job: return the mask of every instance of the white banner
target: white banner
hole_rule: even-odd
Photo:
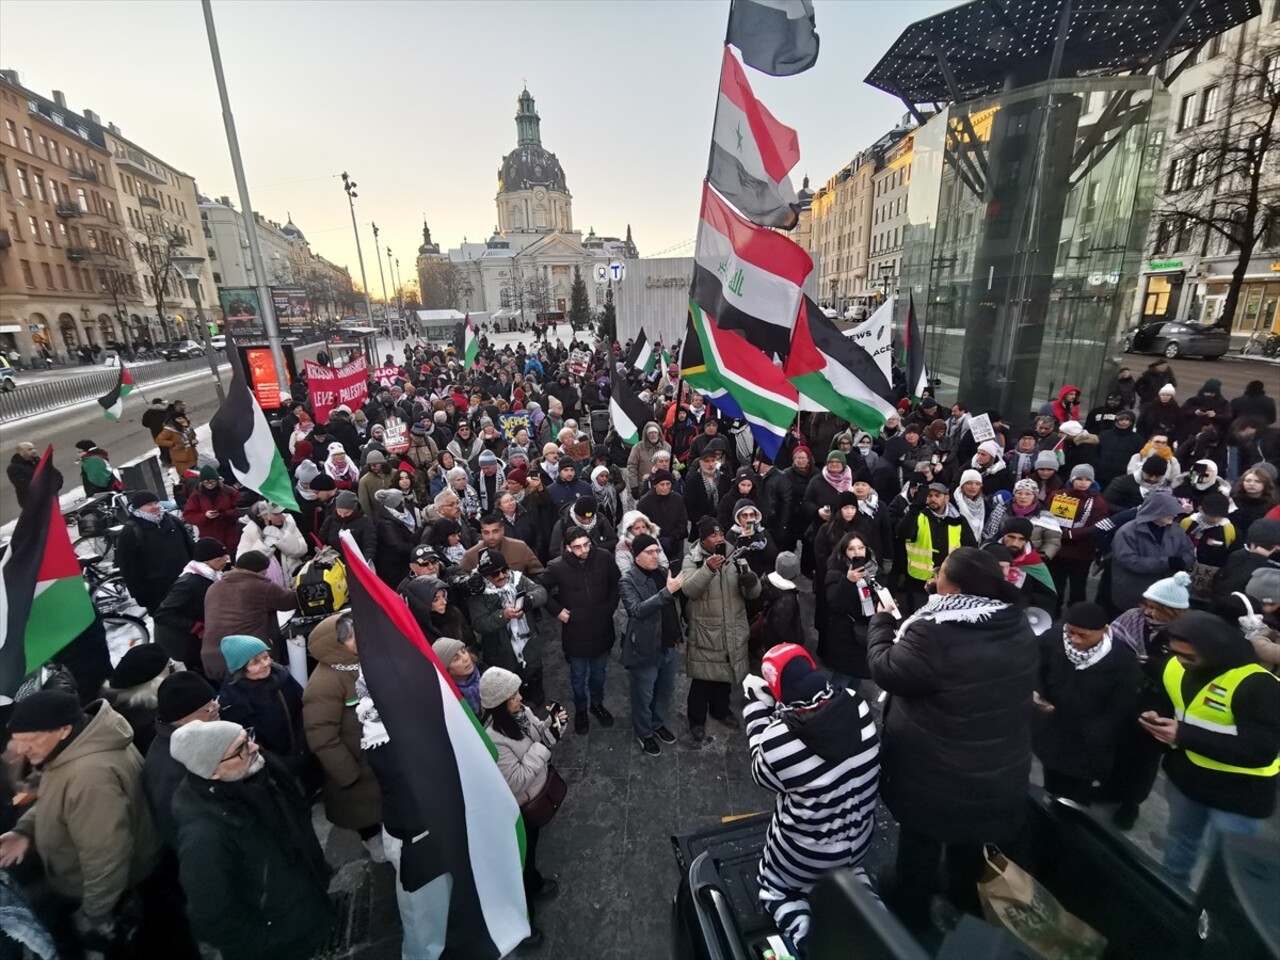
[[[854,341],[871,355],[889,382],[892,383],[893,330],[892,325],[895,298],[890,297],[867,319],[851,330],[845,331],[844,335]]]

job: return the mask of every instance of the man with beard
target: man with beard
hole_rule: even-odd
[[[193,929],[200,940],[217,948],[223,956],[251,960],[290,956],[310,956],[326,939],[335,920],[327,891],[330,871],[312,827],[309,807],[295,781],[281,763],[260,750],[250,731],[235,723],[219,720],[189,722],[172,732],[169,752],[188,772],[174,796],[173,809],[179,832],[178,851],[182,884]]]

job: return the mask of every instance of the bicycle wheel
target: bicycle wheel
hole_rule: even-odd
[[[101,621],[106,632],[108,649],[113,650],[126,650],[134,646],[151,642],[150,630],[142,618],[120,613],[110,613],[101,615]]]
[[[101,611],[114,613],[133,604],[133,600],[122,577],[118,575],[113,575],[102,580],[93,586],[90,591],[91,599],[95,607]]]
[[[78,557],[87,559],[91,557],[96,557],[109,566],[114,554],[114,544],[110,537],[102,536],[81,537],[73,542],[73,549]]]

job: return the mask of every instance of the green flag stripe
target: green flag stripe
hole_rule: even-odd
[[[25,639],[26,662],[30,670],[42,665],[85,630],[94,621],[94,611],[83,577],[65,577],[38,585],[32,604]]]
[[[830,383],[820,370],[812,373],[792,378],[792,383],[796,386],[797,390],[829,411],[856,425],[863,430],[875,434],[884,426],[886,418],[876,407],[863,401],[856,397],[843,394]]]

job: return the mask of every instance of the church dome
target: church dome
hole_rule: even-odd
[[[281,229],[281,233],[290,238],[302,242],[306,242],[306,239],[302,232],[292,221],[290,213],[287,223]]]
[[[418,250],[419,256],[439,256],[441,252],[439,246],[432,241],[428,225],[424,220],[423,237],[424,241]]]
[[[508,192],[541,186],[552,190],[567,191],[564,171],[557,157],[539,144],[525,144],[519,146],[505,157],[498,172],[500,192]]]

